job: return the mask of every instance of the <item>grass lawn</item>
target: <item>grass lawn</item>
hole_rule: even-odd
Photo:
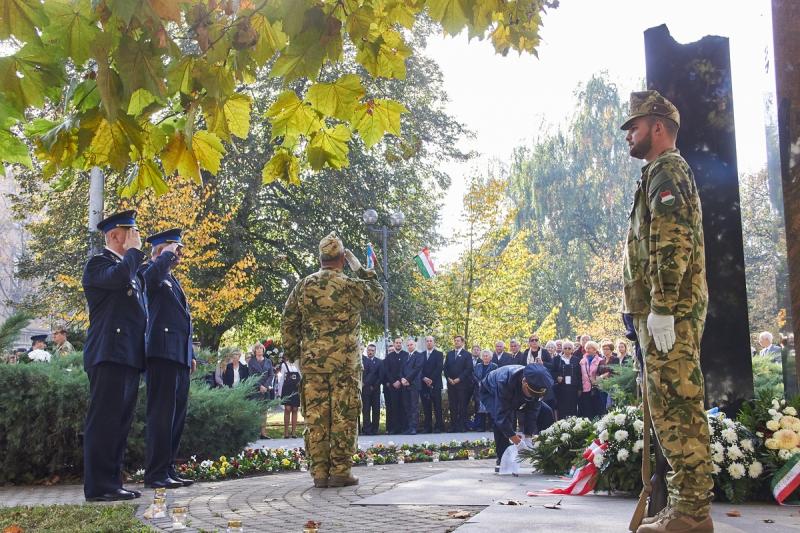
[[[128,504],[115,504],[113,505],[67,505],[0,507],[0,531],[6,531],[10,533],[24,533],[36,531],[69,532],[132,532],[141,533],[154,531],[135,518],[135,506]],[[12,527],[16,525],[19,529]]]
[[[278,406],[271,409],[267,418],[267,432],[270,437],[274,439],[283,439],[283,428],[284,414],[282,406]],[[304,418],[298,409],[297,426],[297,436],[301,436],[304,428]],[[381,409],[379,428],[379,433],[385,433],[385,409]]]

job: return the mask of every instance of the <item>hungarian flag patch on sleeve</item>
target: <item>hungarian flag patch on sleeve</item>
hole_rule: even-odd
[[[675,201],[675,197],[671,190],[665,189],[659,193],[661,205],[662,204],[666,206],[670,206],[674,205]]]

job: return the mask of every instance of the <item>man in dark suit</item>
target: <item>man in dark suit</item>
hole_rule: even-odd
[[[383,368],[381,360],[375,357],[376,349],[376,344],[370,343],[367,347],[367,355],[362,357],[362,365],[363,369],[362,378],[362,433],[365,435],[375,435],[379,432],[380,409],[380,393]]]
[[[84,493],[87,501],[105,501],[128,500],[141,496],[139,492],[122,488],[122,476],[124,453],[137,399],[140,373],[145,368],[145,331],[147,324],[147,309],[144,278],[139,275],[139,267],[146,258],[141,249],[141,238],[135,224],[136,211],[124,211],[104,219],[96,227],[104,233],[106,247],[102,252],[90,258],[84,268],[82,283],[89,310],[89,327],[83,353],[84,367],[89,379],[89,403],[84,430]]]
[[[147,385],[145,486],[153,488],[175,488],[192,485],[193,481],[179,476],[175,468],[175,463],[186,417],[191,373],[196,366],[192,341],[192,320],[186,297],[177,279],[171,271],[179,264],[182,254],[181,229],[176,228],[152,235],[146,240],[152,246],[151,263],[142,270],[147,289],[148,321],[145,344],[147,361],[146,381]]]
[[[427,336],[426,341],[426,349],[422,353],[424,361],[423,363],[420,396],[423,407],[423,424],[425,433],[431,433],[434,429],[432,425],[432,413],[436,421],[435,432],[444,432],[444,426],[442,412],[442,392],[443,382],[442,378],[443,366],[443,353],[435,348],[435,342],[433,336]]]
[[[466,432],[466,412],[468,396],[468,388],[472,387],[472,378],[474,369],[472,363],[472,357],[468,351],[464,349],[464,338],[458,334],[454,339],[454,349],[448,352],[444,364],[444,373],[448,383],[448,399],[451,418],[451,432]]]
[[[406,423],[406,418],[404,414],[402,400],[402,370],[408,358],[408,353],[402,349],[402,339],[396,338],[385,358],[383,366],[383,382],[387,421],[386,426],[387,434],[400,434],[404,432]]]
[[[514,363],[513,357],[509,353],[505,351],[505,344],[503,340],[498,340],[495,345],[495,352],[493,353],[492,360],[498,367],[509,365]]]
[[[517,339],[511,339],[509,345],[511,351],[510,355],[512,359],[512,364],[520,365],[525,366],[524,359],[524,352],[521,351],[521,346]]]
[[[405,413],[407,422],[405,430],[405,434],[416,435],[419,419],[419,403],[420,391],[422,383],[422,370],[425,361],[422,353],[416,350],[416,342],[413,340],[408,340],[407,345],[409,356],[403,367],[401,380],[403,408]]]

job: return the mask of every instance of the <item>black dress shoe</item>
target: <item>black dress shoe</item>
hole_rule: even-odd
[[[194,483],[194,480],[190,479],[183,478],[176,475],[172,475],[169,477],[174,480],[179,482],[183,484],[184,487],[188,487]]]
[[[133,489],[127,489],[123,487],[121,490],[127,492],[132,493],[134,496],[134,498],[138,498],[141,497],[141,492],[137,490]]]
[[[184,486],[182,482],[173,479],[169,477],[165,478],[166,479],[151,482],[144,485],[148,488],[163,488],[172,489],[179,488]]]
[[[127,500],[131,500],[135,498],[133,493],[123,489],[116,489],[116,490],[97,496],[91,497],[87,497],[85,501],[92,502],[106,502]]]

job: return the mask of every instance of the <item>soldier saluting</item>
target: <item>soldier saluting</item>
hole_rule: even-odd
[[[357,426],[361,403],[360,393],[361,363],[358,338],[362,311],[367,307],[380,305],[385,297],[374,270],[365,270],[353,253],[344,248],[340,239],[333,232],[321,240],[319,247],[321,269],[298,282],[290,294],[284,308],[281,331],[286,358],[291,362],[299,361],[303,374],[301,384],[301,398],[303,414],[306,422],[305,447],[312,462],[311,471],[315,487],[337,487],[355,485],[359,480],[351,475],[352,457],[356,450]],[[342,273],[346,261],[358,278],[352,278]]]
[[[85,266],[82,283],[89,310],[89,326],[83,354],[84,368],[89,378],[89,402],[84,431],[84,493],[87,501],[104,501],[127,500],[140,496],[139,492],[122,488],[123,459],[137,398],[140,373],[145,367],[145,333],[147,315],[144,279],[137,273],[146,256],[141,250],[141,239],[135,222],[136,212],[131,210],[115,214],[98,223],[97,228],[104,233],[105,249],[90,259]]]
[[[645,409],[649,411],[658,441],[672,470],[668,478],[669,504],[655,517],[643,520],[636,533],[714,531],[710,513],[711,490],[713,486],[708,423],[704,407],[704,384],[700,366],[700,346],[708,300],[705,271],[704,242],[701,207],[698,191],[691,169],[675,147],[681,117],[674,105],[655,90],[631,93],[629,116],[621,128],[626,131],[631,156],[646,161],[635,196],[627,238],[623,276],[624,286],[623,313],[631,314],[644,356],[645,370]],[[632,528],[638,526],[636,516],[631,524]]]

